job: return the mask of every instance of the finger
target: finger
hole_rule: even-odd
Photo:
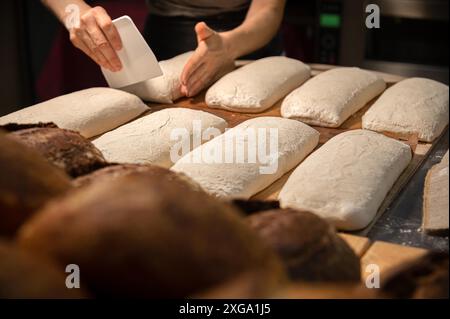
[[[191,97],[195,96],[196,95],[202,91],[210,82],[212,77],[209,73],[205,71],[205,72],[200,75],[197,79],[197,81],[193,83],[190,87],[187,88],[187,92],[186,96]]]
[[[85,42],[80,39],[81,38],[76,37],[72,42],[74,45],[76,47],[86,54],[88,56],[97,64],[101,66],[110,70],[112,68],[111,67],[108,63],[104,57],[98,57],[88,46]]]
[[[188,89],[202,77],[206,71],[206,64],[203,63],[203,64],[198,67],[189,77],[187,81],[186,86]]]
[[[199,43],[206,40],[210,37],[215,34],[215,31],[208,27],[206,23],[204,22],[200,22],[196,24],[195,29],[196,34],[198,43]]]
[[[204,60],[204,55],[206,50],[203,46],[199,46],[187,62],[183,69],[181,76],[181,84],[186,85],[191,75],[203,64]]]
[[[90,36],[86,32],[81,29],[80,29],[76,31],[76,33],[77,37],[81,40],[95,58],[98,62],[98,64],[107,69],[114,72],[114,68],[104,56],[101,51],[97,50],[95,45],[93,41]]]
[[[123,45],[120,36],[116,27],[113,23],[110,17],[105,10],[101,7],[95,7],[95,14],[97,22],[103,32],[108,40],[111,44],[115,51],[121,50]]]
[[[86,28],[87,32],[92,40],[95,46],[93,50],[95,52],[100,51],[103,55],[113,67],[113,71],[119,71],[122,67],[120,60],[116,52],[111,45],[107,39],[98,25],[96,20],[94,16],[89,16],[85,18]]]

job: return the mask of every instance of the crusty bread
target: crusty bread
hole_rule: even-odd
[[[184,297],[227,280],[243,272],[254,270],[275,271],[282,275],[281,265],[275,254],[247,227],[237,211],[232,206],[220,202],[201,191],[193,189],[189,183],[174,180],[171,173],[157,175],[138,172],[108,180],[100,181],[79,189],[70,195],[47,206],[21,229],[18,239],[20,246],[34,252],[50,256],[63,264],[71,262],[79,265],[82,272],[81,280],[95,296],[134,297]]]
[[[0,133],[0,236],[11,236],[26,219],[38,209],[42,207],[48,200],[65,192],[70,188],[70,182],[68,176],[61,170],[55,167],[49,163],[35,151],[30,149],[18,142],[2,133]]]
[[[290,279],[308,282],[358,282],[360,278],[360,263],[358,257],[344,240],[340,238],[333,227],[320,217],[308,212],[289,209],[278,209],[255,214],[247,217],[247,223],[253,229],[279,254],[288,272]]]
[[[10,133],[11,137],[20,142],[26,146],[35,150],[41,155],[54,165],[65,171],[70,176],[77,177],[91,172],[106,165],[106,161],[100,151],[88,140],[83,137],[77,132],[58,128],[41,128],[37,127],[20,130]]]
[[[82,298],[84,294],[82,287],[69,289],[66,285],[66,281],[65,266],[57,265],[49,260],[35,256],[28,252],[23,251],[12,245],[0,240],[0,299],[18,299],[77,298]]]

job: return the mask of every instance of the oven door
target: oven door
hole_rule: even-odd
[[[375,3],[381,8],[380,29],[367,29],[365,33],[365,49],[362,67],[410,77],[415,76],[422,76],[435,79],[442,82],[448,83],[448,0],[372,0],[371,3]]]

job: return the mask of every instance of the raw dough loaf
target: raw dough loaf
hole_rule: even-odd
[[[174,129],[186,129],[192,138],[194,127],[194,120],[201,124],[202,131],[211,128],[216,128],[223,132],[227,126],[227,122],[221,118],[206,112],[181,108],[169,108],[153,113],[147,115],[103,135],[93,141],[94,145],[100,150],[108,161],[122,163],[130,163],[153,164],[168,168],[173,165],[170,154],[172,146],[180,142],[177,140],[171,140],[171,134]]]
[[[296,119],[309,124],[328,127],[338,127],[347,119],[363,107],[371,100],[380,94],[386,88],[386,84],[382,78],[371,72],[351,67],[353,68],[337,68],[322,73],[316,76],[288,95],[283,102],[281,108],[281,113],[283,117]]]
[[[260,117],[248,120],[210,141],[188,154],[177,162],[172,169],[178,172],[183,172],[195,181],[207,192],[221,198],[248,198],[267,187],[274,182],[304,159],[316,146],[319,140],[319,133],[305,124],[294,120],[284,119],[277,117]],[[275,171],[271,172],[270,165],[267,161],[261,161],[259,156],[256,156],[256,161],[250,161],[249,154],[257,154],[262,151],[269,156],[269,143],[270,127],[278,131],[278,148],[277,153],[273,155],[272,159],[276,164]],[[211,162],[202,156],[210,151],[216,150],[222,154],[220,161]],[[237,141],[235,135],[248,135],[254,133],[256,143],[249,143],[248,137],[242,142]],[[236,155],[240,148],[244,150],[245,161],[236,161]],[[228,144],[232,144],[232,160],[227,161],[225,157],[231,153]],[[260,133],[257,129],[264,129],[265,135]],[[267,172],[262,172],[262,168],[268,168]],[[259,138],[266,144],[258,142]],[[261,150],[261,146],[266,147]],[[201,159],[195,162],[197,158]]]
[[[399,176],[408,165],[411,159],[411,151],[409,146],[401,142],[371,131],[355,130],[340,134],[331,139],[296,168],[280,192],[279,199],[282,207],[290,207],[313,212],[335,224],[339,229],[348,230],[355,230],[364,228],[371,222],[383,200]]]
[[[61,96],[20,110],[0,118],[0,125],[4,124],[13,123],[25,124],[43,122],[52,122],[61,128],[73,130],[88,138],[98,135],[115,128],[135,118],[149,109],[137,96],[121,91],[109,88],[91,88]]]
[[[113,179],[96,182],[52,203],[21,228],[18,238],[19,245],[33,253],[47,255],[63,265],[73,263],[79,265],[81,272],[81,287],[87,287],[96,297],[183,298],[250,271],[277,272],[281,278],[284,274],[279,259],[247,226],[237,211],[230,205],[223,203],[200,191],[191,188],[190,184],[172,177],[175,173],[160,168],[161,174],[137,172]]]
[[[145,101],[160,103],[171,103],[181,97],[182,97],[180,82],[181,74],[186,63],[194,52],[190,51],[168,60],[162,61],[159,63],[163,72],[162,76],[122,88],[123,90],[136,95]]]
[[[425,186],[423,198],[423,220],[422,229],[427,233],[434,235],[448,235],[449,225],[449,172],[448,151],[440,163],[433,166],[428,172],[425,181]]]
[[[439,136],[448,124],[449,116],[449,90],[448,86],[430,79],[420,78],[411,78],[402,81],[389,88],[376,102],[362,118],[362,122],[363,128],[381,132],[384,131],[407,135],[417,133],[420,141],[431,142]]]
[[[256,61],[242,67],[224,76],[218,81],[207,91],[206,98],[207,105],[212,108],[219,108],[239,112],[254,113],[261,112],[272,106],[279,100],[306,81],[310,76],[310,68],[300,61],[284,57],[268,57]]]

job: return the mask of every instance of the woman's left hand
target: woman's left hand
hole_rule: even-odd
[[[198,45],[194,53],[184,67],[181,77],[181,92],[186,96],[191,97],[197,94],[219,77],[234,67],[234,58],[232,54],[226,38],[221,34],[216,32],[207,26],[204,22],[200,22],[195,27],[195,31],[197,35]]]

